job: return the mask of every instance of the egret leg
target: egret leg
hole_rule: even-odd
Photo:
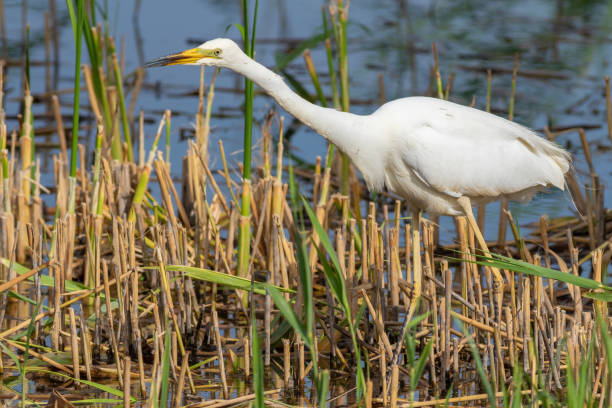
[[[486,257],[491,257],[491,255],[485,240],[473,214],[470,200],[467,196],[463,196],[458,199],[458,203],[461,207],[467,218],[470,225],[475,233],[476,239],[483,252]],[[497,303],[496,306],[499,315],[503,296],[503,278],[498,268],[492,267],[490,268],[494,276],[493,290],[497,299]]]
[[[479,245],[486,256],[490,256],[490,252],[481,231],[473,214],[470,200],[467,196],[463,196],[458,199],[458,202],[466,216],[470,225],[474,231],[476,239]]]

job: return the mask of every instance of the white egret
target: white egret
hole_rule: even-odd
[[[570,156],[565,150],[542,138],[526,127],[486,112],[439,99],[424,97],[406,97],[386,103],[370,115],[357,115],[323,107],[310,103],[292,91],[281,77],[245,55],[238,45],[229,39],[214,39],[194,48],[150,62],[147,66],[157,66],[181,64],[214,66],[228,68],[252,80],[277,101],[284,109],[345,152],[360,172],[370,190],[379,191],[384,188],[406,199],[416,208],[433,214],[456,215],[467,215],[483,250],[489,252],[472,215],[471,204],[478,204],[504,197],[522,200],[528,199],[537,191],[548,186],[555,186],[563,191],[565,184],[564,176],[570,167]]]

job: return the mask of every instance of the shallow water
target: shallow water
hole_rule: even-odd
[[[351,96],[357,103],[351,109],[358,113],[372,112],[379,104],[378,76],[383,74],[387,99],[424,94],[429,90],[432,40],[437,43],[443,82],[454,72],[451,100],[468,105],[474,97],[476,107],[485,108],[486,68],[493,69],[492,110],[502,116],[507,116],[514,53],[519,52],[520,68],[516,91],[515,120],[532,128],[588,126],[587,135],[592,144],[595,167],[605,185],[611,179],[612,165],[599,145],[609,147],[605,117],[604,76],[610,72],[608,64],[612,51],[612,6],[606,1],[519,0],[514,2],[364,0],[352,2],[350,7],[349,50]],[[190,47],[202,41],[223,36],[239,39],[239,31],[231,25],[240,20],[240,1],[190,0],[175,2],[148,0],[138,6],[134,0],[108,3],[109,29],[118,40],[124,38],[126,76],[147,60]],[[174,111],[172,148],[173,174],[180,174],[180,160],[188,145],[178,135],[192,128],[197,104],[196,91],[200,70],[192,66],[148,69],[145,84],[136,105],[136,111],[144,109],[147,120],[147,141],[151,143],[160,113],[169,108]],[[287,46],[321,32],[321,6],[327,2],[318,0],[304,1],[262,0],[260,5],[255,58],[273,68],[276,54],[287,51]],[[222,138],[233,165],[242,160],[242,95],[231,90],[242,87],[243,80],[225,69],[218,79],[214,104],[210,147],[214,166],[219,165],[217,141]],[[72,33],[64,2],[56,2],[60,43],[59,54],[59,71],[49,70],[52,88],[67,89],[72,87],[74,49]],[[511,203],[512,215],[523,224],[535,220],[545,212],[550,218],[570,214],[572,205],[567,195],[559,191],[548,191],[539,195],[529,204]],[[31,61],[43,61],[45,57],[43,16],[48,9],[48,2],[27,2],[25,19],[31,26]],[[24,2],[6,0],[7,39],[11,57],[20,59]],[[326,151],[325,140],[301,125],[291,140],[292,153],[310,162]],[[8,116],[17,114],[21,69],[12,66],[7,73],[7,112]],[[577,132],[560,137],[558,141],[576,155],[576,165],[582,183],[588,179]],[[490,204],[487,210],[486,234],[491,238],[497,235],[499,204]],[[262,122],[270,107],[280,108],[267,96],[257,96],[255,104],[255,119]],[[34,93],[45,92],[45,66],[32,66],[32,89]],[[326,91],[329,95],[326,62],[320,46],[312,52]],[[299,57],[287,69],[309,89],[313,89]],[[440,221],[442,242],[451,242],[455,228],[448,217]],[[35,106],[36,126],[54,125],[41,118],[45,107]],[[72,96],[70,92],[61,95],[65,115],[71,110]],[[43,178],[44,184],[52,184],[52,176],[48,172]],[[99,2],[98,19],[104,10],[105,2]],[[606,201],[612,197],[610,189],[606,189]],[[213,70],[206,70],[209,79]]]

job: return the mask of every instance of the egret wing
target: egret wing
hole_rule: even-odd
[[[401,132],[401,156],[404,164],[410,167],[424,183],[439,192],[454,196],[491,197],[516,193],[533,187],[552,185],[564,189],[564,175],[569,166],[566,153],[555,145],[541,138],[530,130],[515,123],[471,108],[463,107],[452,113],[447,109],[439,110],[416,126]]]

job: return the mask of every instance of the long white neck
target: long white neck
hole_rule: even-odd
[[[326,108],[313,104],[299,96],[290,89],[280,76],[243,54],[240,59],[227,67],[250,79],[263,89],[271,96],[289,113],[324,137],[350,156],[353,156],[354,151],[359,145],[358,141],[364,134],[362,126],[367,117],[339,111],[334,109]]]

